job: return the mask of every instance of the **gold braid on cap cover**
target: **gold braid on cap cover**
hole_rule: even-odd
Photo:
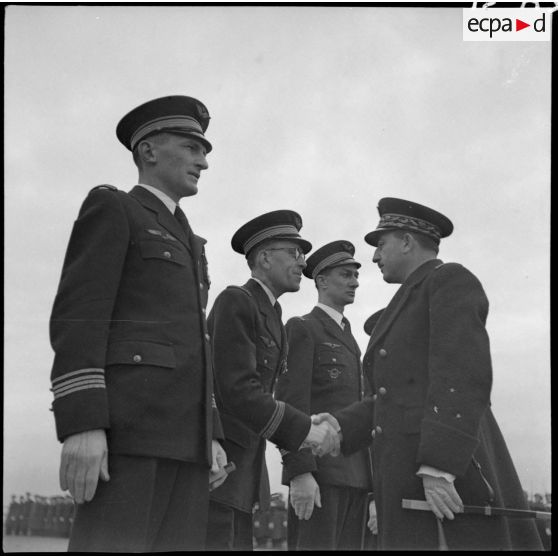
[[[386,213],[382,215],[379,223],[377,229],[387,229],[391,228],[415,230],[416,231],[427,235],[439,242],[441,238],[441,232],[438,227],[427,221],[414,217],[390,213]]]

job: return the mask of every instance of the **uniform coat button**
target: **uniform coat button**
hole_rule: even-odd
[[[384,387],[380,387],[378,390],[379,395],[383,396],[387,394],[387,389]]]
[[[382,347],[379,351],[379,355],[382,357],[386,357],[387,355],[387,351],[383,348]]]
[[[168,251],[164,251],[166,252],[163,252],[164,257],[169,258],[171,258],[171,253]]]
[[[375,430],[378,435],[382,434],[382,428],[379,426],[378,425],[375,429]]]
[[[199,283],[199,288],[202,289],[204,288],[204,286],[202,282]]]
[[[371,437],[374,439],[376,435],[376,429],[372,429],[371,432]]]
[[[377,394],[375,394],[372,396],[372,400],[375,401],[376,401],[378,397]]]
[[[137,354],[133,356],[133,361],[136,363],[140,363],[142,360],[142,356],[138,354]]]
[[[209,342],[210,340],[210,336],[207,332],[205,335],[205,339]]]

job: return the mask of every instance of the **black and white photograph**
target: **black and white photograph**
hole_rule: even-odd
[[[371,3],[365,4],[12,4],[4,6],[4,301],[3,553],[109,554],[299,552],[537,552],[551,549],[550,256],[552,27],[555,3],[428,3]]]

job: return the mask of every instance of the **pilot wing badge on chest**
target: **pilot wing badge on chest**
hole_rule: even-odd
[[[162,231],[154,229],[147,229],[146,231],[151,234],[155,236],[158,236],[165,240],[170,240],[177,241],[177,238],[176,238],[170,234],[165,231]]]
[[[265,336],[261,335],[259,337],[263,342],[265,346],[269,348],[277,346],[275,342],[271,339]]]
[[[321,343],[321,344],[326,346],[332,349],[338,348],[342,346],[339,344],[332,343],[326,342]]]

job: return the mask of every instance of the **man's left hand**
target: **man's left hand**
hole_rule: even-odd
[[[209,478],[210,490],[212,490],[224,483],[228,475],[224,468],[227,463],[227,456],[225,451],[217,440],[212,440],[212,465],[209,474]]]
[[[377,535],[378,533],[377,515],[376,504],[375,500],[371,500],[369,504],[369,519],[367,525],[372,534]]]
[[[439,519],[447,518],[453,521],[454,517],[454,513],[459,513],[463,512],[463,503],[453,484],[444,478],[423,474],[422,476],[423,484],[426,500],[434,514]]]

